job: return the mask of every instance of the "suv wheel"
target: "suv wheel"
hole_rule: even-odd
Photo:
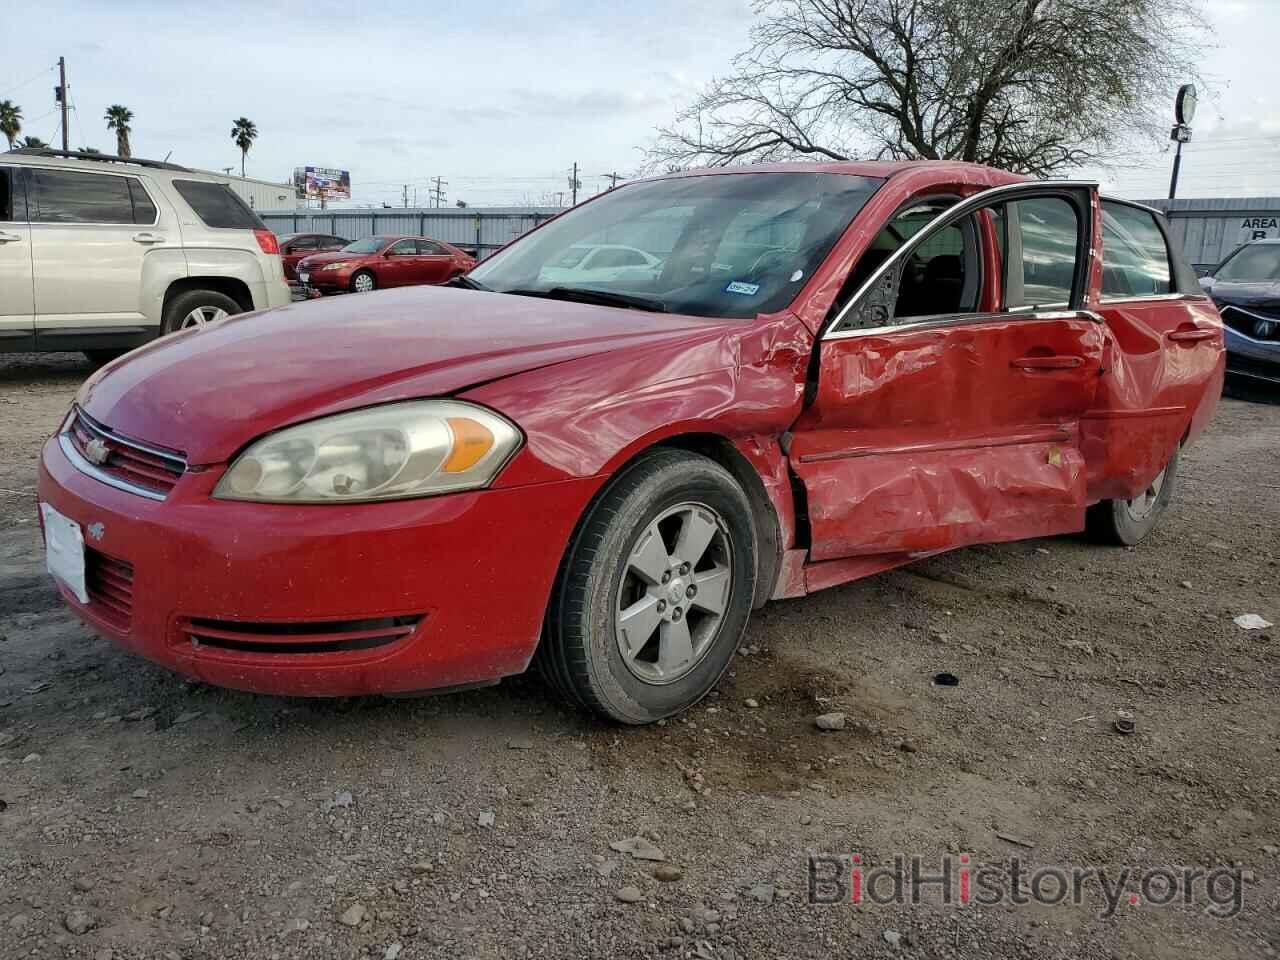
[[[546,633],[536,656],[540,671],[562,695],[610,719],[631,724],[650,723],[685,710],[706,696],[726,670],[747,625],[754,590],[755,550],[750,501],[732,476],[711,459],[679,451],[658,450],[642,458],[620,476],[589,510],[570,544],[549,609]]]
[[[162,334],[170,334],[185,329],[200,327],[224,319],[228,316],[242,312],[241,306],[231,298],[217,291],[203,290],[192,290],[176,296],[169,304],[165,311],[162,328]]]

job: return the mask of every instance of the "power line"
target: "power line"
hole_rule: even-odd
[[[0,98],[6,98],[11,94],[27,86],[44,75],[57,69],[57,65],[55,64],[43,69],[26,80],[15,86],[8,88]]]

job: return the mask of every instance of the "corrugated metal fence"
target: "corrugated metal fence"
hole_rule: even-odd
[[[1211,269],[1241,244],[1256,239],[1280,237],[1280,198],[1228,198],[1190,199],[1166,199],[1141,201],[1164,212],[1169,221],[1173,239],[1179,243],[1190,261],[1200,271]]]
[[[555,208],[394,208],[322,211],[314,209],[258,212],[268,227],[278,234],[312,232],[336,235],[352,241],[375,235],[397,235],[424,236],[444,241],[471,251],[482,257],[496,250],[561,211]]]

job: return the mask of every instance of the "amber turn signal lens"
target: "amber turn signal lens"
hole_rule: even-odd
[[[494,446],[494,437],[492,432],[482,424],[468,418],[451,417],[446,420],[453,433],[454,443],[451,452],[441,467],[443,473],[461,473],[473,467]]]

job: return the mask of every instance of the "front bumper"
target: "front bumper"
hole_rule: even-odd
[[[308,279],[303,285],[308,288],[326,293],[349,290],[352,275],[354,271],[349,269],[328,271],[324,270],[300,271],[299,281],[301,282],[301,273],[308,273]]]
[[[525,670],[537,643],[556,571],[576,520],[600,482],[594,478],[404,501],[356,505],[274,505],[211,500],[210,495],[222,468],[186,472],[165,500],[157,502],[109,486],[75,469],[54,438],[43,447],[38,497],[83,527],[88,547],[112,564],[133,565],[129,613],[123,618],[93,598],[83,605],[63,588],[63,599],[91,626],[129,650],[183,674],[211,684],[279,695],[339,696],[412,691],[490,681]],[[192,641],[191,620],[230,622],[256,631],[263,625],[292,625],[420,616],[414,631],[382,647],[325,652],[229,649]]]
[[[1227,359],[1227,374],[1280,387],[1280,341],[1266,341],[1250,338],[1228,326],[1224,328]]]

